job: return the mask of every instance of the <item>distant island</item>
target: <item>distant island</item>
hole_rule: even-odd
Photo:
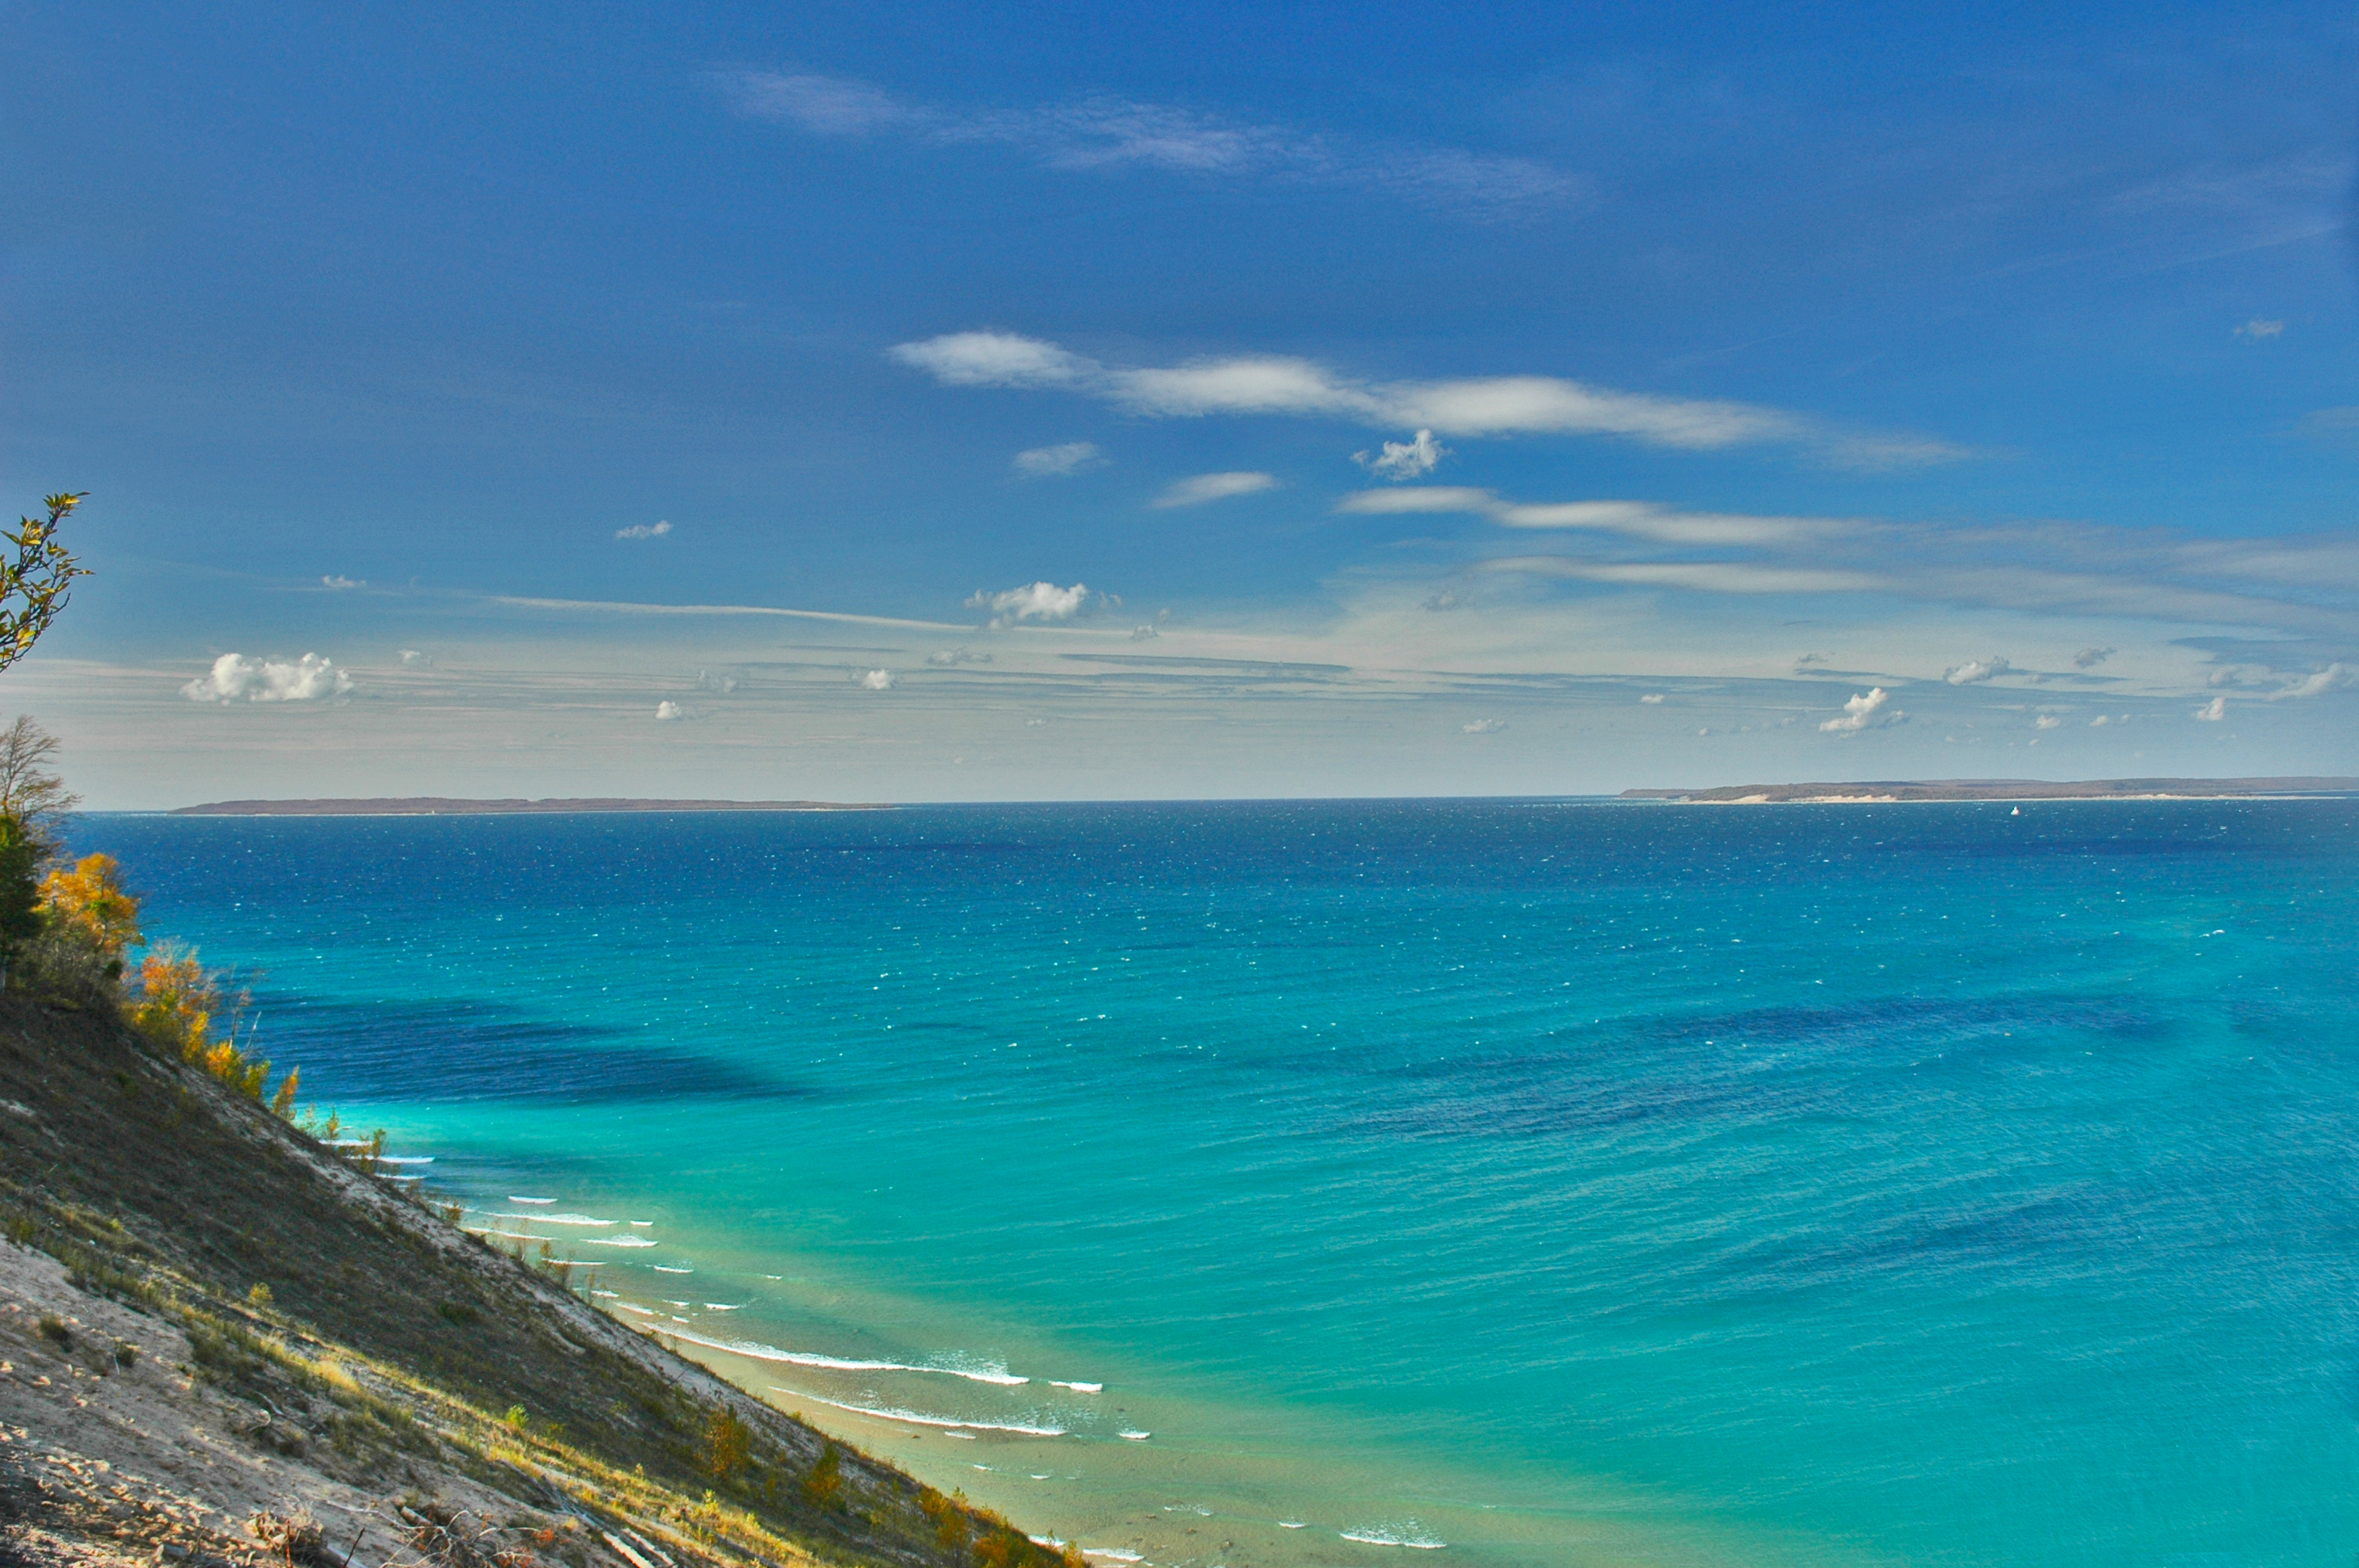
[[[2128,799],[2212,799],[2359,793],[2359,777],[2279,777],[2276,778],[2154,778],[2057,782],[2028,780],[1874,781],[1734,785],[1700,789],[1635,789],[1624,791],[1620,798],[1703,804],[1834,804],[1900,802]]]
[[[806,801],[749,801],[607,797],[529,799],[472,799],[436,797],[223,801],[178,808],[168,814],[193,816],[402,816],[613,813],[804,812],[890,810],[890,804]]]

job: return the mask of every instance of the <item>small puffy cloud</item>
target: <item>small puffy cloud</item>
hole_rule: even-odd
[[[1399,481],[1418,478],[1431,471],[1450,451],[1436,441],[1430,429],[1419,429],[1410,442],[1384,441],[1379,452],[1373,454],[1364,450],[1353,454],[1353,460],[1386,479]]]
[[[2274,338],[2282,334],[2285,329],[2284,321],[2256,318],[2234,329],[2234,336],[2251,341],[2257,341]]]
[[[1972,660],[1945,671],[1943,680],[1953,686],[1963,686],[1986,682],[2009,671],[2009,663],[2006,658],[1994,655],[1985,659]]]
[[[1277,481],[1274,476],[1264,472],[1237,471],[1202,474],[1176,481],[1150,504],[1158,509],[1191,506],[1265,491],[1275,487]]]
[[[873,691],[884,691],[892,689],[895,684],[894,673],[886,669],[875,669],[864,673],[859,678],[858,683],[863,689]]]
[[[925,341],[901,344],[889,351],[895,360],[928,373],[943,384],[972,386],[1035,387],[1068,385],[1092,378],[1099,369],[1094,363],[1050,343],[998,331],[978,330],[947,334]]]
[[[294,662],[252,657],[234,653],[220,654],[207,674],[181,687],[182,696],[199,702],[286,702],[320,700],[345,694],[353,687],[350,676],[326,658],[309,652]]]
[[[2050,714],[2041,714],[2035,719],[2035,728],[2044,731],[2061,727],[2063,720],[2060,717]]]
[[[1430,611],[1446,611],[1462,607],[1466,601],[1463,596],[1455,589],[1440,589],[1423,601],[1421,608]]]
[[[1462,732],[1469,735],[1495,733],[1503,730],[1508,727],[1506,721],[1487,718],[1469,722],[1462,726]]]
[[[1069,620],[1081,611],[1092,594],[1085,585],[1078,583],[1062,589],[1049,581],[1041,580],[997,593],[979,591],[965,601],[968,608],[988,611],[995,625],[1004,626],[1027,621],[1053,622]]]
[[[1158,639],[1160,633],[1153,623],[1143,623],[1135,627],[1130,636],[1130,642],[1138,643]]]
[[[1854,695],[1846,701],[1843,716],[1822,721],[1819,728],[1823,733],[1854,733],[1897,722],[1906,717],[1903,711],[1896,709],[1887,711],[1889,694],[1878,686],[1867,693]]]
[[[366,587],[365,579],[354,579],[340,575],[327,575],[321,579],[322,586],[332,590],[355,589]]]
[[[1087,469],[1103,466],[1105,460],[1099,447],[1088,442],[1069,442],[1019,451],[1011,460],[1011,465],[1017,473],[1027,478],[1067,477]]]
[[[927,656],[928,665],[935,667],[951,668],[965,664],[988,664],[993,662],[993,655],[988,653],[975,653],[963,646],[953,649],[935,652]]]
[[[1666,699],[1664,694],[1643,694],[1638,700],[1644,705],[1661,705]]]
[[[699,690],[718,695],[730,695],[737,689],[739,681],[734,677],[700,670],[695,683]]]
[[[2359,673],[2338,662],[2268,694],[2267,698],[2271,701],[2310,697],[2349,687],[2359,679]]]
[[[615,530],[614,537],[619,540],[642,540],[668,535],[672,530],[672,525],[667,521],[659,521],[653,524],[636,524]]]
[[[661,722],[683,721],[692,717],[691,711],[679,704],[669,700],[661,700],[658,705],[655,715],[657,721]]]
[[[2203,707],[2194,711],[2192,716],[2200,721],[2217,722],[2224,719],[2227,714],[2226,697],[2215,696]]]
[[[405,648],[398,651],[400,663],[407,667],[431,667],[434,662],[430,654],[419,650]]]
[[[2085,647],[2073,655],[2072,662],[2079,669],[2090,669],[2103,664],[2118,650],[2113,647]]]

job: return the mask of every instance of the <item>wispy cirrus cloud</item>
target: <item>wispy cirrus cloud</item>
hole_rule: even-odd
[[[1103,466],[1105,460],[1097,445],[1083,441],[1074,441],[1018,451],[1011,460],[1011,466],[1018,474],[1027,478],[1069,477],[1088,469]]]
[[[1585,555],[1524,555],[1471,562],[1470,569],[1729,593],[1878,592],[1913,600],[2049,614],[2081,614],[2201,624],[2262,626],[2359,643],[2359,535],[2316,535],[2240,540],[2195,540],[2164,532],[2070,523],[1962,526],[1863,518],[1757,515],[1686,511],[1656,503],[1620,499],[1527,503],[1480,488],[1427,485],[1357,492],[1338,502],[1336,511],[1354,514],[1458,514],[1520,530],[1560,530],[1584,539]],[[1953,684],[1973,684],[2007,670],[1995,655],[1945,672]],[[2103,663],[2114,649],[2084,646],[2070,662],[2082,671]]]
[[[1228,471],[1198,475],[1175,481],[1149,504],[1158,509],[1188,507],[1275,489],[1278,481],[1272,474],[1256,471]]]
[[[1235,117],[1191,107],[1099,95],[1060,103],[984,108],[923,103],[898,97],[863,81],[812,72],[737,70],[714,74],[727,102],[738,114],[826,137],[899,140],[939,147],[995,146],[1010,148],[1049,168],[1080,172],[1146,169],[1169,175],[1356,189],[1470,218],[1493,218],[1576,204],[1589,189],[1586,179],[1538,160],[1411,142],[1380,142]]]
[[[1370,382],[1345,376],[1310,360],[1291,356],[1249,355],[1201,359],[1173,366],[1125,368],[1107,365],[1047,341],[982,329],[895,345],[890,356],[951,386],[1060,390],[1091,396],[1144,416],[1266,416],[1327,418],[1463,438],[1549,434],[1613,437],[1693,451],[1765,445],[1798,446],[1839,467],[1889,469],[1959,460],[1973,454],[1932,437],[1853,432],[1805,416],[1742,403],[1620,391],[1551,375],[1514,375],[1429,381]]]

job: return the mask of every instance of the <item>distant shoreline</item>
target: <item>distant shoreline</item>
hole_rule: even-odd
[[[176,816],[384,816],[629,813],[817,812],[892,810],[891,804],[804,801],[747,801],[610,797],[527,799],[471,799],[442,797],[374,798],[223,801],[177,808],[165,814]]]
[[[1658,800],[1678,804],[1876,804],[2094,800],[2199,800],[2292,798],[2359,793],[2359,778],[2285,777],[2209,779],[2156,778],[2061,782],[2014,780],[1873,781],[1719,786],[1701,789],[1635,789],[1624,791],[1619,799]]]

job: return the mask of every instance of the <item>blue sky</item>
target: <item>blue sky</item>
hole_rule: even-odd
[[[919,798],[1568,791],[1804,778],[2359,772],[2359,360],[2353,222],[2359,30],[2345,8],[1527,9],[1458,18],[1412,7],[320,7],[80,5],[0,10],[12,81],[0,112],[12,231],[0,244],[0,462],[21,509],[60,486],[92,492],[77,535],[98,575],[4,697],[58,730],[92,805],[143,807],[227,795],[602,793]]]

